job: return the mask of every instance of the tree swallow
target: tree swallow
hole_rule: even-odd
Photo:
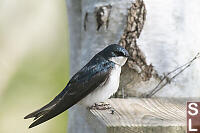
[[[24,117],[24,119],[33,118],[35,121],[28,127],[30,128],[34,127],[56,116],[78,103],[79,104],[89,107],[96,103],[101,102],[107,99],[112,95],[118,90],[121,70],[121,68],[125,63],[128,59],[129,55],[128,51],[121,46],[117,44],[113,44],[108,46],[104,49],[98,53],[79,71],[74,75],[63,90],[49,103],[43,107],[31,113]]]

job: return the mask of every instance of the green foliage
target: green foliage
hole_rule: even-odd
[[[6,89],[1,98],[0,103],[1,108],[0,117],[7,117],[6,119],[12,124],[16,125],[7,125],[13,127],[18,125],[23,127],[31,122],[23,120],[23,116],[37,109],[45,104],[55,97],[65,86],[67,83],[69,75],[69,68],[68,64],[69,64],[67,48],[66,46],[63,47],[57,47],[51,50],[46,53],[42,52],[33,51],[26,56],[23,61],[20,65],[15,74],[10,80]],[[51,122],[49,120],[49,126],[45,127],[49,131],[53,132],[66,133],[66,124],[67,120],[66,113]],[[17,131],[22,132],[27,129],[27,127],[23,129],[16,129]],[[14,118],[22,118],[19,121]],[[39,128],[43,128],[41,124]]]
[[[0,42],[0,67],[3,73],[0,73],[0,84],[4,84],[0,88],[0,133],[62,133],[66,133],[67,123],[67,112],[66,112],[55,118],[41,125],[32,129],[28,129],[28,127],[32,122],[32,120],[24,120],[23,117],[41,107],[49,102],[65,87],[69,79],[69,59],[68,44],[67,23],[67,19],[65,1],[35,1],[33,0],[29,1],[21,0],[16,3],[2,3],[6,10],[3,12],[2,16],[5,16],[1,19]],[[7,79],[2,81],[1,79]]]

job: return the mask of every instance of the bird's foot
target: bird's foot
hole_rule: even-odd
[[[111,109],[110,110],[112,115],[114,115],[115,111],[113,108]]]
[[[99,104],[95,103],[94,105],[89,108],[89,109],[94,110],[104,110],[111,109],[111,105],[108,103],[100,102],[102,103],[97,103]]]

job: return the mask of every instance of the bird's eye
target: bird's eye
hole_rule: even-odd
[[[117,56],[124,56],[124,53],[120,51],[117,51],[115,52]]]

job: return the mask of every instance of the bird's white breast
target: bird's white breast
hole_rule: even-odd
[[[103,102],[104,101],[110,97],[112,95],[118,90],[120,77],[121,70],[121,66],[117,65],[115,65],[115,66],[111,71],[110,75],[106,82],[106,83],[101,86],[100,86],[97,88],[92,92],[80,101],[79,103],[85,106],[91,106],[95,103]]]

